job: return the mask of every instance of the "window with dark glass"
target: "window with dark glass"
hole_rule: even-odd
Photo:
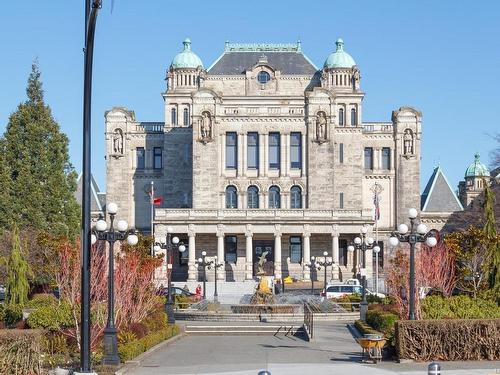
[[[272,169],[280,169],[280,133],[269,133],[269,168]]]
[[[269,190],[269,208],[272,209],[279,209],[281,205],[280,202],[280,191],[279,187],[275,186],[271,186]]]
[[[226,188],[225,199],[226,197],[226,208],[237,208],[237,191],[236,187],[231,185]]]
[[[185,251],[181,252],[179,252],[179,264],[182,265],[187,265],[188,263],[189,252],[189,248],[188,241],[185,239],[181,239],[185,247]]]
[[[348,255],[348,251],[347,246],[348,248],[347,240],[341,239],[339,241],[339,264],[345,266],[347,266]]]
[[[302,192],[300,187],[298,186],[293,186],[291,189],[291,195],[290,193],[291,199],[291,203],[290,207],[293,209],[298,209],[302,208]]]
[[[377,243],[380,248],[380,250],[378,254],[378,260],[379,268],[382,268],[383,270],[384,264],[384,249],[383,245],[384,245],[383,241],[378,241],[378,243]],[[373,260],[372,264],[375,265],[376,263],[376,258],[377,256],[375,252],[373,250],[372,253]]]
[[[373,170],[373,148],[369,147],[368,147],[364,149],[364,165],[365,169]]]
[[[344,111],[341,107],[341,109],[339,109],[339,126],[344,126]]]
[[[383,149],[382,147],[382,169],[386,170],[390,170],[391,158],[391,149],[389,148],[384,147]]]
[[[247,165],[248,169],[258,169],[259,159],[259,136],[257,132],[251,132],[247,134]]]
[[[237,261],[237,237],[235,236],[225,236],[224,244],[225,256],[225,262],[228,263],[236,263]]]
[[[290,135],[290,153],[291,169],[301,169],[302,144],[302,140],[301,133],[297,132],[292,132]]]
[[[339,145],[339,163],[343,163],[344,161],[344,145],[345,144],[341,143]]]
[[[154,147],[153,152],[154,165],[154,169],[161,169],[162,167],[162,148],[160,147]]]
[[[247,190],[247,198],[248,200],[247,205],[249,209],[254,209],[259,208],[259,197],[258,188],[255,186],[249,186]]]
[[[352,108],[354,109],[351,109],[351,124],[352,126],[356,126],[357,124],[357,113],[356,109]]]
[[[270,77],[271,78],[269,73],[265,71],[260,71],[257,76],[258,83],[265,84],[270,81]]]
[[[302,257],[302,238],[299,236],[291,236],[290,239],[290,250],[289,248],[290,256],[290,262],[293,263],[301,263]]]
[[[236,169],[237,167],[237,133],[235,132],[230,132],[226,133],[226,168],[229,169]]]
[[[189,110],[188,108],[184,108],[183,113],[183,122],[184,126],[188,126],[189,124]]]
[[[139,147],[136,149],[137,165],[137,169],[145,169],[145,150],[143,147]]]
[[[172,108],[171,111],[171,121],[172,125],[177,125],[177,112],[176,108]]]
[[[342,191],[339,195],[339,208],[342,209],[344,208],[344,194]]]

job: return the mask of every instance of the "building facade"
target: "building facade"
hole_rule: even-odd
[[[409,106],[393,111],[389,122],[364,122],[360,69],[339,40],[321,68],[316,67],[302,51],[301,44],[235,44],[226,42],[223,53],[210,67],[205,68],[201,60],[191,49],[191,42],[186,38],[182,50],[172,61],[166,73],[166,89],[163,94],[165,118],[160,122],[141,122],[136,119],[133,111],[123,108],[114,108],[106,113],[107,175],[107,201],[117,201],[121,213],[132,225],[149,232],[151,225],[151,207],[149,193],[153,180],[155,193],[163,202],[154,211],[154,234],[156,239],[165,238],[169,225],[187,246],[186,253],[173,255],[173,277],[177,280],[197,280],[200,274],[196,262],[202,251],[225,262],[224,272],[218,272],[221,280],[232,281],[253,280],[259,257],[266,257],[266,272],[278,279],[289,275],[300,280],[322,279],[322,273],[311,275],[307,264],[314,255],[319,261],[325,252],[334,265],[328,269],[328,279],[347,279],[360,271],[361,255],[348,253],[347,248],[363,225],[370,225],[370,236],[378,237],[382,250],[379,261],[381,267],[388,251],[387,238],[397,223],[405,221],[409,207],[419,207],[421,113]],[[367,278],[372,278],[373,254],[367,250]],[[165,267],[156,275],[161,280]],[[379,218],[374,230],[375,217]]]

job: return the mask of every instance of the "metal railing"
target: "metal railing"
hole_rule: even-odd
[[[314,325],[314,314],[310,307],[308,303],[304,303],[304,328],[307,332],[309,336],[309,337],[311,341],[313,337]]]

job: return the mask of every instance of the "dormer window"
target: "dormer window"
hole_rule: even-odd
[[[269,82],[271,78],[269,73],[265,71],[260,71],[257,76],[257,79],[260,84],[265,84]]]

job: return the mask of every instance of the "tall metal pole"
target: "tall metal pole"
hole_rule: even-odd
[[[324,265],[324,290],[326,294],[327,284],[327,264]],[[325,257],[325,262],[326,264],[326,255]]]
[[[172,292],[171,278],[172,274],[172,266],[170,260],[173,246],[172,241],[171,235],[169,232],[167,235],[167,241],[166,254],[167,262],[168,292],[166,306],[166,311],[168,319],[168,324],[175,324],[174,308],[174,304]]]
[[[218,298],[217,281],[217,270],[218,268],[217,257],[214,264],[215,273],[215,277],[214,294],[214,302],[218,302]]]
[[[409,291],[410,295],[409,304],[409,320],[415,320],[415,246],[416,242],[413,237],[415,237],[414,230],[414,219],[410,218],[410,235],[409,239],[410,247],[410,278],[409,283],[410,281]]]
[[[203,300],[206,300],[206,267],[205,256],[202,256],[203,262],[202,260],[203,272]]]
[[[91,373],[90,346],[90,272],[91,256],[90,252],[91,246],[91,230],[90,226],[91,216],[91,207],[90,203],[91,195],[90,185],[91,175],[91,100],[92,78],[92,70],[94,39],[96,23],[99,8],[101,7],[101,0],[93,0],[91,5],[91,0],[86,0],[85,5],[85,23],[84,86],[83,109],[83,133],[82,180],[82,206],[81,229],[81,316],[80,336],[81,338],[80,355],[80,365],[81,373]]]

